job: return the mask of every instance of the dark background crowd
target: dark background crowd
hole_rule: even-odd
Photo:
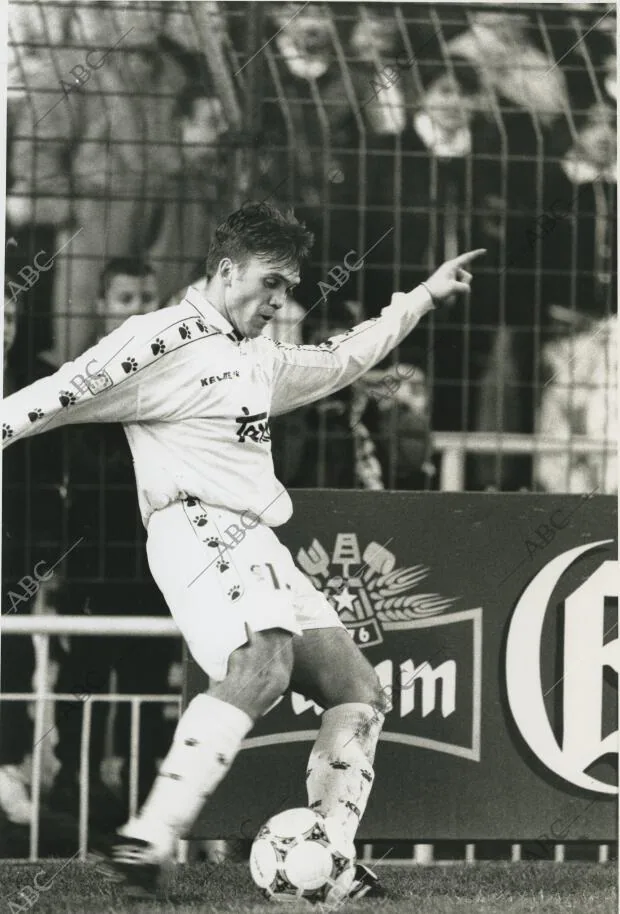
[[[392,357],[351,388],[271,424],[275,469],[286,486],[383,489],[438,489],[442,457],[432,438],[439,433],[486,433],[497,441],[496,454],[469,454],[464,481],[468,490],[617,492],[617,461],[606,452],[572,453],[573,437],[612,441],[616,436],[616,25],[613,7],[595,3],[529,5],[517,11],[500,6],[358,3],[15,2],[10,3],[4,335],[4,395],[56,370],[129,316],[178,302],[189,284],[201,285],[210,237],[220,220],[245,200],[267,200],[293,210],[316,234],[316,246],[300,287],[270,334],[292,344],[315,342],[380,312],[395,291],[412,289],[446,259],[471,248],[486,247],[468,304],[427,317]],[[146,615],[167,613],[147,570],[129,449],[121,427],[83,427],[47,433],[6,452],[3,465],[3,611]],[[179,644],[162,639],[95,638],[59,639],[53,647],[56,692],[79,694],[100,691],[166,693],[178,682]],[[105,827],[127,812],[128,706],[119,706],[112,738],[105,704],[96,704],[91,745],[92,822]],[[32,724],[26,704],[1,702],[0,806],[11,823],[24,828],[30,811],[28,793]],[[49,775],[51,809],[77,812],[82,708],[69,701],[56,716],[55,772]],[[146,788],[174,724],[155,703],[142,714],[140,792]],[[30,691],[34,658],[31,639],[12,638],[10,663],[4,650],[2,691]],[[567,441],[559,454],[513,454],[500,443],[508,432]],[[35,599],[15,603],[16,583],[40,561],[60,565]],[[110,744],[120,761],[113,793],[103,771]]]

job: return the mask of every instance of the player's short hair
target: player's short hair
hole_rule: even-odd
[[[289,266],[298,267],[308,256],[314,242],[314,235],[301,223],[296,219],[292,210],[282,212],[272,205],[265,202],[255,203],[249,202],[231,214],[215,231],[207,257],[207,278],[214,277],[221,259],[227,257],[236,262],[242,263],[252,256],[267,259]]]
[[[139,258],[114,258],[106,263],[100,275],[99,286],[99,296],[104,299],[115,276],[125,275],[142,278],[149,276],[154,275],[154,270],[151,264],[144,260]]]

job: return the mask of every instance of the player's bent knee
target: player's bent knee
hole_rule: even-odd
[[[392,686],[382,686],[380,680],[376,677],[374,692],[374,695],[370,702],[370,703],[376,711],[384,715],[391,711],[393,706],[392,699]]]
[[[371,706],[376,714],[381,714],[386,715],[392,708],[392,691],[391,686],[382,686],[380,681],[374,670],[371,667],[367,676],[355,683],[355,697],[348,699],[351,701],[365,703]]]
[[[335,672],[331,682],[324,682],[322,691],[327,701],[326,707],[332,707],[347,703],[360,703],[370,705],[377,714],[387,714],[391,709],[391,687],[383,687],[373,668],[369,666],[368,670],[360,675],[360,670],[356,670],[357,675],[343,679],[340,674]]]
[[[290,683],[293,665],[292,634],[280,629],[265,632],[249,633],[248,643],[231,654],[226,679],[215,691],[225,695],[232,694],[231,703],[240,704],[253,716],[259,716],[285,692]]]

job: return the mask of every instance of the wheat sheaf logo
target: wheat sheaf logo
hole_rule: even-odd
[[[313,583],[330,601],[357,644],[361,647],[369,647],[383,642],[383,630],[408,628],[407,624],[445,612],[460,598],[419,591],[431,570],[423,565],[396,568],[396,556],[384,546],[372,541],[361,552],[357,534],[340,532],[336,537],[332,555],[328,553],[320,541],[315,538],[307,550],[301,547],[296,555],[297,562]]]

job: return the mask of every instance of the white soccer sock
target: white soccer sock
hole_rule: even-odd
[[[309,806],[339,822],[349,840],[353,841],[361,818],[365,810],[374,778],[373,764],[377,743],[384,720],[384,715],[369,704],[361,703],[345,703],[327,710],[323,713],[321,727],[309,759],[306,780]]]
[[[182,837],[190,828],[203,806],[207,797],[211,795],[228,771],[244,738],[254,725],[254,721],[243,711],[226,702],[205,694],[200,694],[191,701],[182,716],[176,729],[172,745],[162,764],[154,785],[139,814],[123,827],[122,834],[152,842],[163,859],[169,855],[177,838]]]

